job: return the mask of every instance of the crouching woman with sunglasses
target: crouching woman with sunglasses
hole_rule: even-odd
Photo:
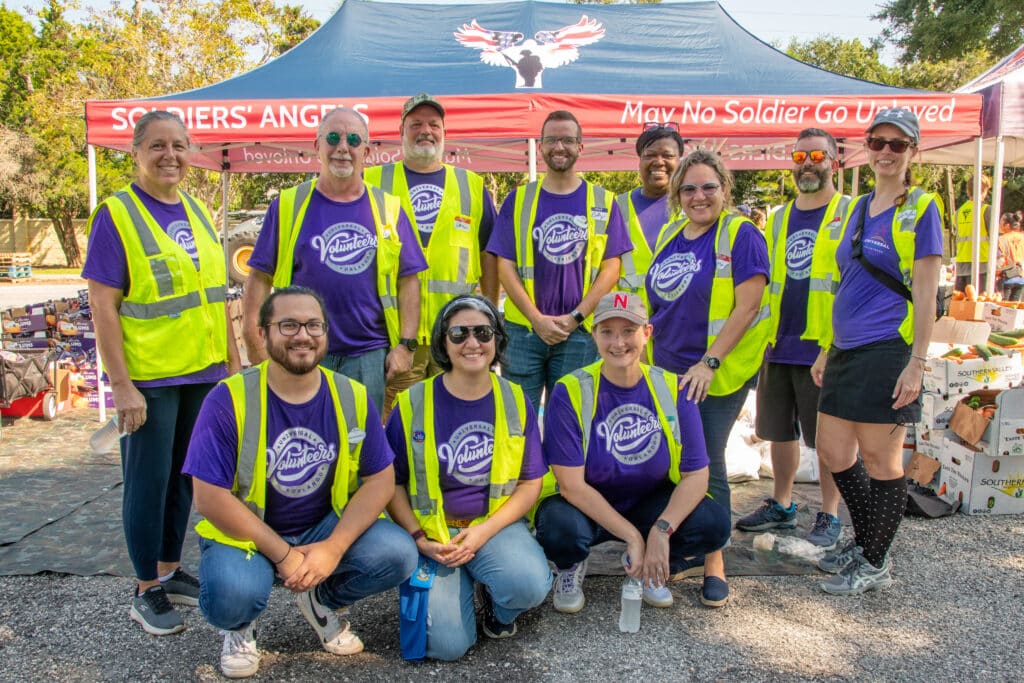
[[[836,575],[820,585],[827,593],[849,595],[890,586],[892,582],[889,549],[904,513],[907,492],[901,458],[906,426],[921,419],[920,390],[928,343],[932,332],[942,249],[942,223],[935,197],[911,186],[910,164],[918,144],[920,131],[917,117],[906,109],[879,110],[867,132],[867,158],[876,180],[873,192],[855,198],[834,251],[835,257],[822,273],[813,262],[811,279],[838,281],[834,302],[824,297],[825,306],[809,308],[809,326],[823,349],[811,372],[821,391],[817,435],[818,455],[830,471],[852,517],[855,541],[825,556],[818,564],[821,569]]]
[[[523,519],[538,498],[545,470],[535,409],[520,388],[491,372],[508,343],[504,325],[492,303],[480,296],[461,296],[448,303],[437,316],[431,339],[431,357],[445,372],[417,384],[398,395],[397,409],[391,413],[386,432],[396,456],[396,493],[388,509],[394,520],[409,532],[434,573],[428,596],[426,658],[457,660],[475,643],[474,582],[482,584],[483,632],[491,638],[514,636],[518,614],[543,602],[553,581],[545,556]]]

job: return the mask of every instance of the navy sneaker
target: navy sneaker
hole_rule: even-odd
[[[806,538],[808,542],[828,550],[834,549],[838,541],[841,531],[841,523],[838,517],[824,512],[818,512],[815,522]]]
[[[761,507],[736,521],[736,528],[745,531],[763,531],[775,528],[787,529],[796,528],[797,507],[792,501],[788,509],[783,507],[772,498],[766,498]]]
[[[489,638],[498,639],[510,637],[515,635],[517,631],[517,626],[515,620],[508,624],[503,623],[498,620],[494,613],[493,600],[488,589],[484,588],[481,592],[482,612],[482,630]]]
[[[170,579],[160,582],[171,603],[190,606],[198,606],[198,602],[200,585],[197,579],[178,566]]]
[[[729,587],[727,581],[717,577],[705,575],[700,598],[701,603],[706,606],[712,608],[719,608],[724,606],[728,602],[729,592]]]

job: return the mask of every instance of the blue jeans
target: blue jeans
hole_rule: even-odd
[[[707,451],[709,458],[709,491],[715,500],[731,515],[731,494],[729,486],[725,458],[725,451],[731,431],[741,411],[750,390],[756,380],[756,376],[734,393],[721,396],[708,396],[699,405]]]
[[[254,620],[266,609],[275,577],[274,565],[261,552],[249,555],[243,550],[200,537],[201,560],[199,570],[200,588],[199,607],[206,620],[217,629],[234,630],[244,627]],[[315,588],[318,600],[332,609],[348,606],[362,598],[395,588],[415,570],[418,555],[415,544],[408,533],[390,521],[377,520],[351,545],[342,557],[334,573]],[[321,522],[300,535],[283,537],[290,545],[302,545],[321,541],[329,537],[339,519],[332,510]]]
[[[342,356],[331,354],[327,354],[321,363],[323,367],[340,373],[363,384],[366,388],[368,397],[374,402],[379,414],[383,415],[385,391],[385,371],[384,366],[388,349],[384,348],[370,351],[357,356]]]
[[[137,578],[143,582],[158,579],[157,562],[176,562],[180,560],[192,502],[192,478],[181,474],[193,427],[204,398],[214,385],[209,383],[138,389],[146,400],[147,418],[143,426],[120,442],[123,478],[122,521],[128,551]]]
[[[543,501],[536,515],[537,538],[547,557],[560,569],[566,569],[588,557],[591,546],[616,538],[559,495],[555,495]],[[704,555],[724,547],[731,536],[731,519],[722,506],[705,496],[670,538],[669,563],[672,574],[682,570],[686,559]],[[675,486],[668,482],[622,515],[646,537],[655,523],[665,510]]]
[[[528,327],[506,322],[509,342],[506,352],[507,362],[502,364],[502,376],[509,381],[520,385],[535,407],[540,408],[542,390],[546,389],[549,397],[556,382],[565,375],[596,361],[599,356],[592,336],[581,328],[577,328],[565,341],[549,346]]]
[[[458,660],[476,643],[477,627],[474,606],[474,581],[481,583],[492,597],[495,618],[500,622],[510,624],[522,612],[542,603],[551,588],[552,576],[545,556],[523,520],[507,526],[496,534],[478,551],[473,559],[460,567],[450,568],[438,564],[428,600],[427,657],[447,661]]]

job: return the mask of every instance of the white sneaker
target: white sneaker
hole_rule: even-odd
[[[671,607],[674,603],[673,595],[667,586],[663,584],[656,586],[647,582],[643,587],[642,597],[644,602],[653,607],[662,608],[666,608]]]
[[[554,610],[564,613],[577,613],[584,607],[585,601],[582,585],[586,572],[587,561],[585,560],[565,569],[559,569],[555,578],[554,590],[552,598]]]
[[[334,610],[321,603],[316,596],[316,587],[297,595],[297,600],[300,611],[319,637],[324,650],[336,655],[349,655],[361,652],[364,646],[361,640],[350,629],[348,621],[340,618],[348,613],[348,608]]]
[[[257,673],[260,662],[260,656],[256,643],[256,621],[252,621],[248,626],[241,629],[230,631],[220,631],[224,638],[220,662],[220,668],[226,678],[243,678],[252,676]]]

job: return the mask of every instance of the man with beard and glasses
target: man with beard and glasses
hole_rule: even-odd
[[[365,183],[361,174],[369,151],[368,128],[360,113],[342,106],[324,115],[314,145],[321,168],[317,178],[285,190],[271,203],[249,262],[251,270],[243,295],[243,328],[249,359],[255,364],[265,358],[256,321],[260,306],[272,289],[294,284],[309,287],[324,297],[330,318],[340,322],[332,333],[323,366],[362,382],[379,411],[384,405],[385,379],[410,370],[418,340],[420,288],[418,273],[426,268],[426,261],[399,199]]]
[[[550,394],[557,379],[597,360],[597,349],[588,331],[591,315],[601,297],[610,291],[618,280],[621,256],[633,248],[613,193],[582,179],[574,170],[582,148],[582,128],[573,113],[562,110],[549,113],[541,129],[540,150],[549,172],[540,180],[515,189],[504,201],[487,250],[498,257],[498,275],[507,295],[505,314],[509,339],[506,363],[502,363],[502,374],[508,381],[521,385],[534,405],[539,407],[543,390]]]
[[[761,531],[774,528],[796,528],[797,507],[792,498],[794,478],[800,461],[800,435],[809,448],[815,448],[817,412],[819,389],[812,379],[810,368],[819,354],[816,341],[804,339],[809,305],[813,306],[821,286],[831,287],[831,282],[817,282],[810,277],[812,261],[835,257],[822,251],[826,240],[818,240],[819,235],[839,231],[850,198],[838,193],[833,182],[833,174],[839,167],[836,141],[829,132],[809,127],[799,133],[793,154],[793,174],[798,190],[798,197],[772,213],[765,231],[771,265],[769,296],[772,336],[758,380],[756,434],[771,443],[771,457],[774,472],[773,497],[766,499],[761,507],[737,521],[737,528],[747,531]],[[838,513],[839,493],[827,468],[819,467],[822,506],[806,540],[831,549],[837,542],[841,529]]]
[[[428,93],[420,93],[406,101],[402,110],[400,133],[402,138],[404,161],[364,169],[363,178],[369,183],[400,199],[425,255],[428,269],[420,273],[420,316],[418,337],[411,371],[389,376],[382,412],[386,418],[398,392],[441,371],[430,359],[430,333],[437,314],[452,297],[473,294],[479,285],[482,294],[498,304],[498,283],[496,257],[484,251],[492,230],[495,211],[492,198],[485,189],[481,176],[468,170],[442,163],[445,140],[445,110],[441,103]]]
[[[328,347],[328,320],[323,301],[310,289],[294,286],[277,289],[260,307],[257,332],[269,359],[220,383],[206,397],[194,430],[183,471],[193,478],[196,508],[204,518],[196,527],[201,547],[199,607],[206,620],[225,635],[220,662],[223,675],[235,679],[256,674],[261,660],[256,645],[256,620],[267,607],[275,577],[296,594],[299,609],[317,634],[324,649],[339,656],[361,652],[364,644],[349,628],[345,615],[356,600],[394,588],[414,572],[418,551],[408,532],[379,517],[395,492],[393,457],[378,414],[363,385],[319,365]]]

